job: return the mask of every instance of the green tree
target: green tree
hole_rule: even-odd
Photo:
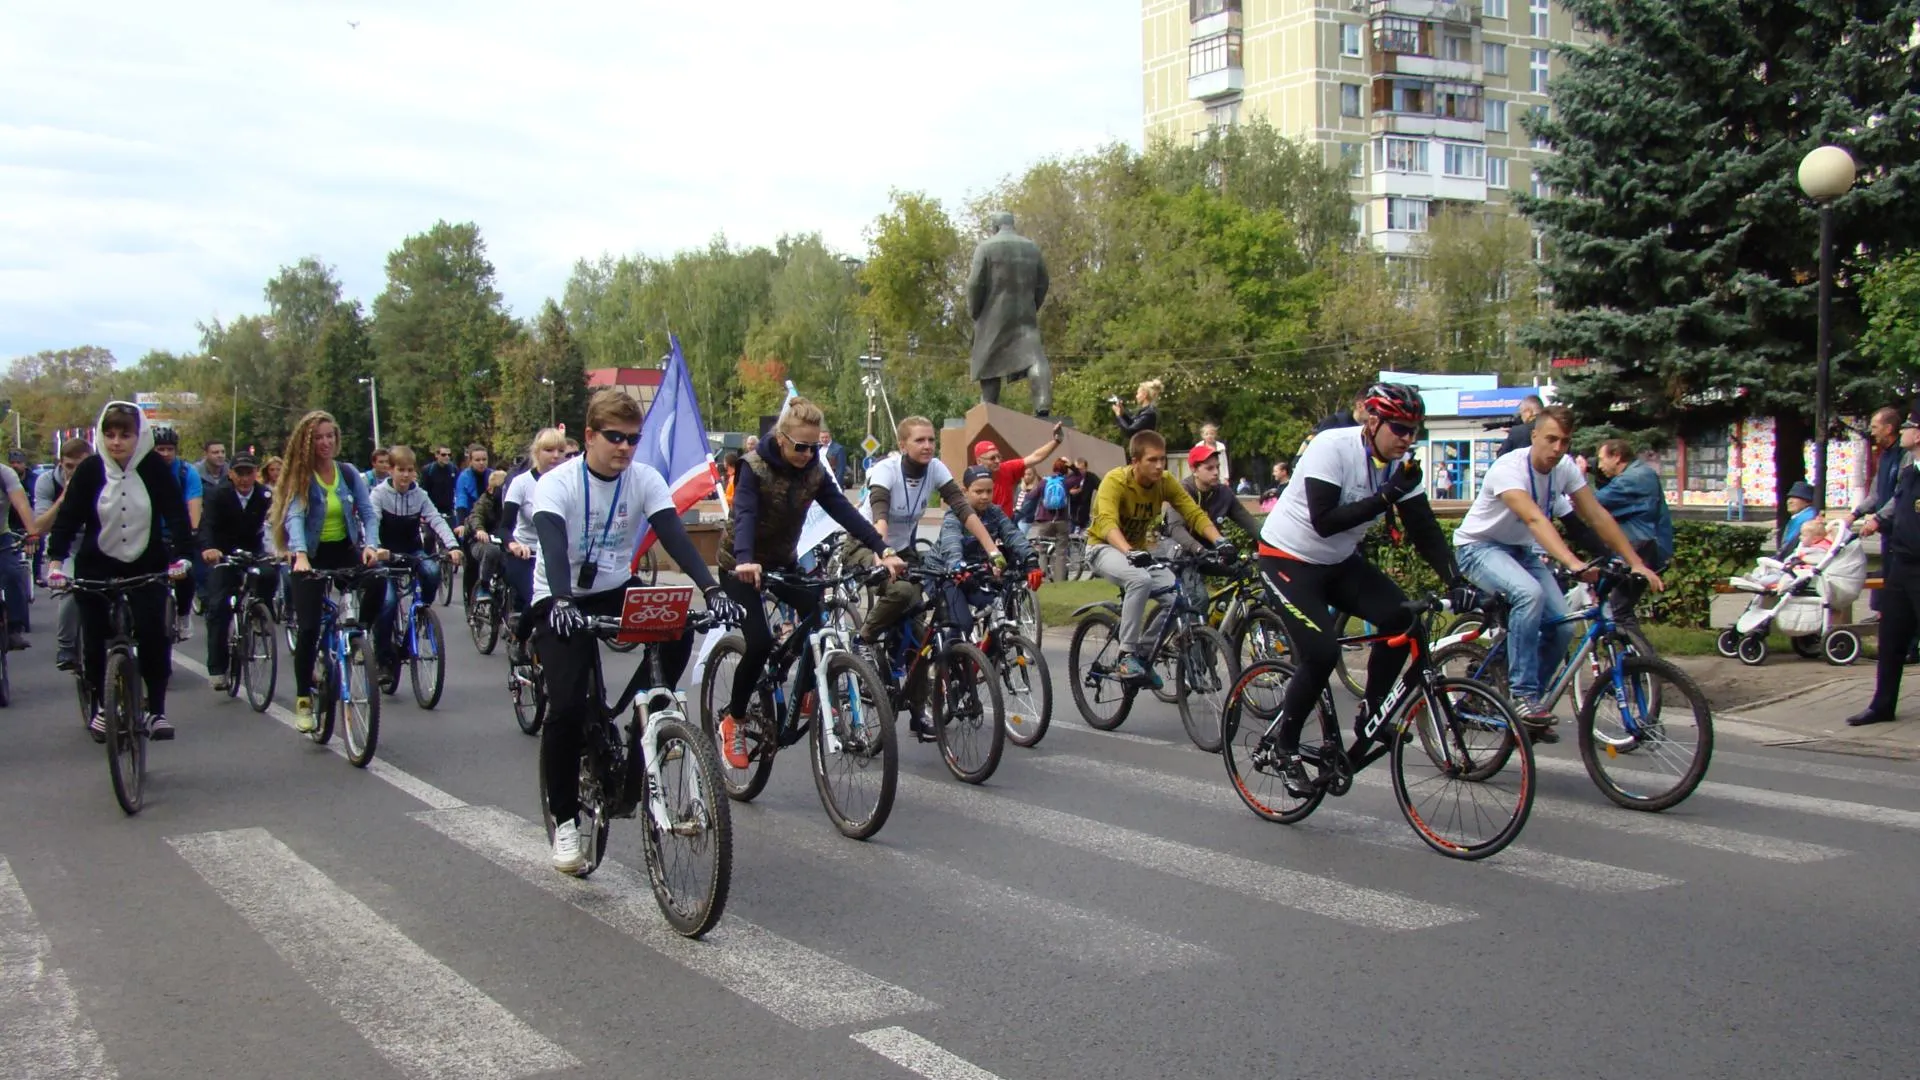
[[[1352,200],[1347,173],[1339,159],[1330,159],[1320,144],[1290,138],[1277,131],[1264,116],[1255,116],[1250,122],[1218,131],[1199,144],[1157,138],[1140,163],[1147,179],[1162,190],[1178,191],[1202,186],[1254,211],[1277,211],[1290,222],[1299,246],[1310,259],[1321,260],[1353,246],[1357,238],[1352,216]]]
[[[1898,386],[1912,387],[1920,382],[1920,251],[1910,251],[1893,256],[1872,269],[1861,285],[1865,327],[1860,337],[1859,348],[1863,356],[1877,363],[1882,374]]]
[[[494,426],[489,402],[497,351],[515,332],[494,282],[495,272],[478,227],[470,223],[456,225],[441,221],[425,232],[408,237],[387,258],[387,285],[374,303],[370,337],[381,361],[383,398],[390,399],[392,438],[417,443],[490,441]]]
[[[89,345],[59,350],[47,350],[13,360],[0,384],[0,395],[8,399],[19,414],[23,446],[50,446],[50,433],[57,429],[91,426],[116,387],[115,359],[109,350]],[[6,426],[13,427],[10,416]]]
[[[374,447],[370,387],[360,383],[361,378],[380,377],[381,441],[388,446],[405,441],[391,405],[385,370],[377,370],[369,328],[359,301],[342,301],[319,325],[313,364],[307,369],[308,400],[333,415],[340,429],[339,453],[343,458],[362,463],[370,461]]]
[[[1497,212],[1460,208],[1435,212],[1417,250],[1423,286],[1419,291],[1420,311],[1433,333],[1433,362],[1442,370],[1461,372],[1493,370],[1519,378],[1537,369],[1536,354],[1520,345],[1519,337],[1530,331],[1540,314],[1537,294],[1538,272],[1533,260],[1531,234],[1525,219]]]

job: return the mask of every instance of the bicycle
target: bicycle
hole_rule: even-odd
[[[407,667],[414,697],[420,708],[430,710],[436,707],[443,693],[445,676],[444,634],[438,617],[432,608],[432,596],[421,596],[418,583],[418,566],[422,560],[436,557],[396,555],[391,558],[389,576],[393,582],[392,597],[395,607],[389,642],[390,666],[381,672],[381,690],[389,696],[398,692],[401,666]],[[443,563],[442,576],[450,576]]]
[[[366,578],[386,576],[383,569],[353,568],[309,571],[323,586],[317,661],[321,667],[313,682],[313,705],[316,728],[307,736],[318,745],[326,745],[334,731],[336,706],[345,705],[342,735],[349,763],[363,769],[373,760],[378,741],[380,701],[372,642],[366,629],[359,624],[360,606],[358,587]],[[342,594],[338,603],[332,595],[336,585]]]
[[[1227,568],[1221,568],[1228,580],[1226,584],[1209,594],[1206,606],[1208,624],[1221,632],[1233,646],[1236,659],[1243,669],[1259,659],[1284,657],[1290,648],[1284,623],[1268,604],[1265,590],[1256,567],[1246,562]]]
[[[583,878],[604,860],[611,819],[636,817],[644,801],[643,852],[652,889],[663,914],[678,933],[693,939],[705,935],[720,920],[730,888],[732,820],[727,800],[714,797],[720,766],[713,746],[703,731],[688,721],[686,695],[663,685],[658,648],[650,648],[616,703],[607,704],[599,650],[595,648],[589,702],[594,711],[584,721],[579,768]],[[619,635],[640,644],[655,644],[719,625],[706,613],[689,612],[693,590],[687,587],[628,587],[620,617],[588,616],[587,630],[603,641]],[[681,863],[665,850],[670,838],[696,862],[693,884],[677,884],[675,870]],[[543,739],[540,802],[550,844],[556,824],[549,807]],[[623,733],[619,721],[630,709],[631,715]]]
[[[136,815],[143,806],[148,736],[142,698],[145,689],[139,672],[129,593],[156,585],[171,590],[173,581],[165,571],[111,580],[68,579],[67,590],[101,596],[109,599],[109,627],[100,697],[96,701],[84,676],[84,648],[81,665],[76,668],[87,718],[97,709],[103,714],[110,778],[116,799],[126,815]]]
[[[918,565],[909,569],[908,578],[922,585],[923,597],[882,633],[874,651],[887,660],[881,666],[895,715],[910,707],[905,690],[930,666],[928,700],[933,736],[915,735],[922,741],[937,741],[948,770],[963,783],[981,784],[993,774],[1004,751],[1006,715],[995,669],[982,651],[967,639],[948,602],[948,589],[958,589],[975,576],[991,576],[991,568],[974,564],[951,572]],[[913,624],[922,612],[931,614],[924,632]],[[896,658],[902,649],[910,653],[904,667],[896,668]],[[986,746],[977,745],[984,735]]]
[[[1542,624],[1542,630],[1582,621],[1588,625],[1578,644],[1560,663],[1541,695],[1541,703],[1551,710],[1571,691],[1575,705],[1578,743],[1583,764],[1594,783],[1611,801],[1627,809],[1663,811],[1687,799],[1703,780],[1711,759],[1713,736],[1710,702],[1691,677],[1667,660],[1657,657],[1643,635],[1614,623],[1608,600],[1614,590],[1630,584],[1631,574],[1617,557],[1607,556],[1588,563],[1576,577],[1597,569],[1600,575],[1585,606]],[[1503,688],[1508,680],[1504,604],[1487,604],[1482,627],[1445,640],[1435,654],[1434,664],[1443,668],[1455,664],[1469,677]],[[1627,769],[1617,778],[1608,767],[1624,755],[1659,772]],[[1678,733],[1690,720],[1696,735],[1689,750]],[[1599,710],[1611,704],[1614,717],[1603,725]]]
[[[519,728],[527,735],[537,735],[543,726],[547,705],[547,695],[540,665],[527,640],[523,619],[517,619],[515,625],[509,629],[508,662],[508,690]]]
[[[466,600],[466,619],[474,644],[481,655],[491,655],[497,643],[505,617],[503,613],[517,610],[517,603],[510,584],[504,572],[504,552],[487,578],[478,582],[475,593]],[[479,594],[483,591],[488,594],[484,597]],[[447,574],[448,579],[456,575]]]
[[[228,697],[237,697],[244,686],[249,705],[257,714],[266,711],[272,701],[277,679],[277,641],[273,628],[273,614],[268,601],[261,599],[271,595],[271,587],[266,584],[268,569],[276,565],[277,559],[244,551],[233,551],[218,565],[239,570],[229,602],[227,688]]]
[[[821,593],[821,602],[813,614],[793,626],[775,645],[756,682],[746,716],[736,718],[744,727],[750,765],[738,770],[722,760],[721,777],[731,799],[748,802],[765,789],[777,751],[810,736],[809,766],[824,808],[837,830],[853,839],[867,839],[879,831],[890,813],[897,782],[898,746],[893,731],[894,717],[885,681],[869,662],[851,650],[851,617],[859,585],[888,575],[884,567],[862,567],[843,574],[811,576],[796,572],[766,571],[765,582]],[[729,634],[716,643],[702,674],[702,723],[716,741],[721,718],[745,644],[740,634]],[[803,658],[815,674],[814,689],[795,707],[790,707],[788,671]],[[877,764],[877,785],[866,784]],[[860,791],[878,786],[865,799]]]
[[[1408,664],[1377,710],[1362,705],[1354,743],[1346,744],[1329,687],[1322,687],[1318,708],[1322,740],[1318,745],[1301,744],[1300,754],[1314,771],[1305,794],[1288,789],[1275,740],[1288,681],[1298,676],[1290,660],[1262,660],[1241,674],[1229,699],[1223,722],[1223,762],[1237,795],[1254,814],[1271,821],[1292,825],[1306,819],[1327,795],[1344,796],[1351,789],[1354,775],[1385,756],[1391,756],[1393,794],[1404,816],[1424,843],[1440,854],[1465,860],[1481,859],[1502,850],[1519,834],[1530,812],[1535,792],[1532,744],[1513,736],[1518,722],[1503,694],[1474,680],[1443,677],[1428,655],[1431,614],[1445,610],[1445,602],[1431,597],[1406,604],[1415,621],[1406,633],[1363,635],[1341,641],[1342,646],[1410,647]],[[1498,824],[1489,836],[1468,837],[1465,831],[1486,821]],[[1437,805],[1448,791],[1456,792],[1451,813]],[[1518,760],[1516,775],[1497,784],[1507,764]],[[1409,779],[1410,770],[1430,769],[1431,776]],[[1490,810],[1505,794],[1506,810]],[[1462,835],[1442,835],[1449,825]]]
[[[11,702],[11,692],[8,654],[11,650],[6,643],[11,640],[12,629],[4,604],[0,602],[0,707],[9,707]],[[0,531],[0,559],[15,559],[25,563],[26,555],[22,548],[22,537],[20,533],[11,531]],[[28,591],[30,597],[32,586],[29,577]]]
[[[1047,537],[1030,539],[1041,567],[1048,569],[1048,580],[1069,581],[1091,576],[1090,564],[1087,559],[1086,535],[1084,530],[1072,530],[1066,538]],[[1053,552],[1063,550],[1063,576],[1055,580],[1051,572]]]
[[[1039,648],[1008,615],[999,595],[975,611],[975,644],[986,657],[997,675],[1006,709],[1007,738],[1025,749],[1038,745],[1049,728],[1053,704],[1049,667]],[[1024,588],[1026,583],[1009,573],[988,585],[993,590]]]
[[[1118,674],[1121,600],[1104,600],[1084,605],[1072,614],[1078,621],[1069,648],[1069,684],[1076,706],[1089,725],[1103,731],[1115,730],[1125,721],[1141,686],[1151,687],[1162,699],[1176,704],[1189,738],[1203,751],[1218,752],[1221,746],[1221,723],[1227,694],[1241,673],[1235,652],[1222,633],[1205,624],[1204,613],[1190,602],[1179,579],[1184,568],[1225,569],[1210,553],[1152,560],[1174,571],[1175,581],[1148,594],[1161,603],[1146,627],[1151,643],[1140,658],[1150,674],[1143,678],[1124,678]],[[1156,676],[1162,685],[1153,687]]]

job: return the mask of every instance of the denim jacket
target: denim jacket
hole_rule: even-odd
[[[378,536],[378,512],[372,502],[368,488],[362,476],[351,464],[336,461],[336,467],[345,481],[341,491],[348,541],[357,549],[365,547]],[[326,509],[326,489],[316,476],[310,483],[305,514],[293,514],[291,506],[285,523],[288,541],[288,553],[312,554],[323,526]]]

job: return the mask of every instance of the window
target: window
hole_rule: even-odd
[[[1485,152],[1483,147],[1464,144],[1446,143],[1443,150],[1443,170],[1445,176],[1475,179],[1482,178],[1484,170]]]
[[[1444,58],[1449,61],[1470,62],[1471,58],[1471,38],[1448,35],[1444,40]]]
[[[1508,18],[1507,0],[1483,0],[1483,16],[1487,18],[1495,18],[1504,19]]]
[[[1453,119],[1478,122],[1482,120],[1482,89],[1475,84],[1441,84],[1435,92],[1433,113],[1437,116]]]
[[[1362,115],[1361,106],[1361,87],[1356,84],[1341,84],[1340,89],[1340,112],[1342,116],[1357,117]]]
[[[1345,165],[1348,176],[1357,178],[1365,175],[1365,145],[1361,143],[1342,143],[1341,148],[1341,157]]]
[[[1485,102],[1485,113],[1487,130],[1497,132],[1506,132],[1508,128],[1508,101],[1490,99]]]
[[[1384,17],[1373,21],[1374,51],[1406,54],[1425,55],[1427,51],[1422,48],[1422,32],[1426,25],[1419,20],[1395,17]]]
[[[1550,57],[1549,51],[1545,49],[1532,49],[1530,53],[1530,90],[1534,93],[1546,93],[1548,84]]]
[[[1224,129],[1233,127],[1237,121],[1242,100],[1236,99],[1211,106],[1207,108],[1208,124],[1210,128]]]
[[[1428,141],[1420,139],[1393,137],[1383,137],[1375,140],[1375,158],[1377,167],[1383,171],[1409,173],[1429,173]]]
[[[1530,35],[1539,38],[1546,38],[1550,36],[1549,29],[1549,0],[1529,0],[1530,22]]]
[[[1358,24],[1342,24],[1340,28],[1341,54],[1348,57],[1362,57],[1362,27]]]
[[[1427,228],[1429,203],[1425,200],[1389,198],[1387,202],[1388,227],[1389,231],[1424,232]]]
[[[1553,149],[1547,138],[1541,131],[1542,125],[1547,121],[1549,114],[1547,106],[1542,105],[1530,107],[1530,129],[1532,133],[1531,143],[1534,149],[1545,150]]]
[[[1350,218],[1353,229],[1356,234],[1365,233],[1365,210],[1363,205],[1356,203],[1350,209]]]
[[[1432,85],[1420,81],[1376,79],[1373,84],[1375,97],[1374,106],[1376,112],[1385,111],[1419,114],[1429,114],[1432,95]]]
[[[1531,193],[1534,198],[1545,199],[1552,197],[1552,190],[1550,186],[1540,175],[1536,169],[1531,176]]]
[[[1507,46],[1488,43],[1483,46],[1483,63],[1485,74],[1495,76],[1504,76],[1508,73],[1507,62]]]
[[[1219,33],[1192,43],[1189,48],[1189,77],[1198,76],[1241,67],[1242,33],[1236,30]]]
[[[1198,21],[1213,15],[1231,12],[1236,13],[1242,11],[1242,0],[1190,0],[1190,21]]]
[[[1485,160],[1485,178],[1487,187],[1503,189],[1508,187],[1508,159],[1492,155],[1488,155]]]
[[[1716,432],[1708,432],[1685,440],[1686,490],[1717,492],[1724,490],[1730,471],[1729,439],[1724,429]]]

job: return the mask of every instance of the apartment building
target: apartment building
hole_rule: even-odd
[[[1317,142],[1346,165],[1352,178],[1356,224],[1378,250],[1397,255],[1413,250],[1438,204],[1454,202],[1502,208],[1512,192],[1533,185],[1532,160],[1545,153],[1523,132],[1522,116],[1551,108],[1546,90],[1558,62],[1550,55],[1553,44],[1577,40],[1571,15],[1551,0],[1143,0],[1144,124],[1147,138],[1204,139],[1210,132],[1262,114],[1280,132]]]

